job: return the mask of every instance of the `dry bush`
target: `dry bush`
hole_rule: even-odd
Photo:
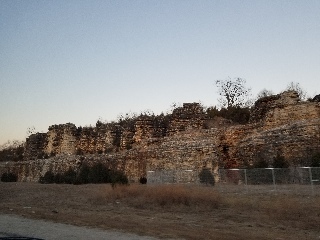
[[[133,185],[126,186],[118,186],[113,189],[108,187],[104,193],[98,197],[101,204],[108,202],[122,202],[126,203],[130,206],[140,208],[145,208],[164,207],[168,208],[173,207],[193,207],[193,209],[201,210],[218,208],[222,202],[221,196],[213,189],[209,187],[190,186],[180,185],[161,185],[157,186],[139,185]]]

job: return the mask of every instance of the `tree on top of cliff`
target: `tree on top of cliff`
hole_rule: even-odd
[[[250,99],[251,95],[251,89],[246,87],[246,80],[241,78],[237,78],[233,81],[230,77],[224,80],[216,80],[215,83],[218,89],[218,94],[219,92],[220,97],[218,100],[221,105],[221,107],[225,108],[236,107],[248,107],[251,103]]]

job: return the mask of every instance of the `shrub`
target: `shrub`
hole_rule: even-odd
[[[64,173],[63,178],[63,182],[69,184],[74,184],[76,181],[77,173],[71,168],[69,168],[67,172]]]
[[[276,157],[274,157],[273,162],[273,167],[276,168],[288,168],[289,166],[289,164],[284,157],[285,156],[283,156],[278,153]]]
[[[101,163],[98,163],[94,165],[90,168],[90,170],[88,174],[88,182],[93,183],[104,183],[111,182],[109,176],[107,168]]]
[[[39,181],[40,183],[49,184],[55,183],[59,184],[63,183],[72,184],[76,182],[76,172],[70,168],[69,167],[68,171],[63,174],[58,173],[56,174],[55,174],[51,171],[47,171],[44,176],[40,177]]]
[[[83,164],[80,169],[79,173],[77,177],[77,183],[82,184],[90,183],[89,182],[89,178],[90,168],[87,164]]]
[[[233,107],[217,109],[216,107],[211,107],[207,109],[207,117],[208,115],[209,119],[213,119],[215,117],[220,117],[231,120],[234,122],[242,124],[244,124],[248,123],[250,116],[250,109],[248,108],[242,108],[238,106]]]
[[[320,153],[317,153],[313,155],[311,159],[311,167],[320,167]]]
[[[214,185],[215,181],[214,182],[214,177],[210,170],[208,169],[202,169],[202,170],[199,174],[200,183],[205,183],[206,185],[211,184],[209,185]]]
[[[55,175],[51,172],[53,171],[47,171],[43,177],[40,177],[39,182],[41,183],[50,184],[55,182]]]
[[[54,183],[55,183],[59,184],[64,183],[64,175],[59,173],[57,173],[54,177]]]
[[[4,182],[16,182],[17,180],[17,175],[14,175],[16,174],[10,172],[8,173],[6,173],[6,172],[2,174],[1,177],[1,181]]]
[[[86,164],[83,164],[78,172],[78,173],[70,167],[64,174],[59,173],[55,174],[50,171],[46,172],[44,176],[39,179],[39,183],[57,183],[76,184],[99,183],[103,183],[122,184],[128,184],[128,180],[126,176],[120,171],[113,171],[108,169],[101,163],[97,163],[90,167]]]
[[[147,182],[147,178],[145,177],[140,177],[139,182],[142,184],[146,184]]]
[[[254,168],[268,168],[268,162],[264,159],[260,159],[259,161],[254,164]]]

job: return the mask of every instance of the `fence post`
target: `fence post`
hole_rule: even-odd
[[[273,182],[274,190],[276,190],[275,178],[274,169],[275,168],[267,168],[265,169],[270,169],[272,172],[272,178]]]
[[[302,168],[310,170],[309,171],[309,177],[311,186],[311,190],[313,196],[314,194],[313,179],[312,178],[312,168],[310,167],[300,167]]]
[[[247,169],[244,169],[245,181],[246,190],[248,193],[248,189],[247,178]]]
[[[311,186],[312,195],[314,195],[314,189],[312,175],[312,169],[313,168],[309,167],[309,174]]]

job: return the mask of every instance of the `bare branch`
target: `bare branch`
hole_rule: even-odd
[[[287,86],[286,90],[290,90],[295,91],[297,92],[301,100],[305,100],[309,97],[307,97],[307,92],[301,87],[299,83],[291,82],[287,85]]]

